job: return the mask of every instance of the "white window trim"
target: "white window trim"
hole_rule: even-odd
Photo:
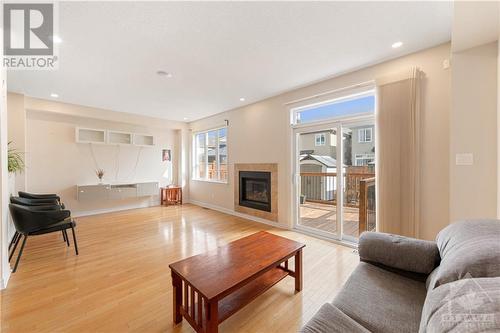
[[[358,143],[371,143],[373,140],[373,130],[371,127],[367,127],[367,128],[358,129]],[[366,140],[367,134],[368,131],[370,134],[370,140]],[[364,132],[364,139],[365,140],[361,141],[361,133]]]
[[[228,159],[227,143],[228,128],[226,125],[221,127],[214,128],[193,132],[192,137],[192,152],[193,150],[192,159],[192,173],[191,180],[194,181],[207,182],[211,183],[228,184],[228,179],[222,180],[220,179],[221,173],[220,173],[219,138],[219,129],[226,129],[226,159]],[[217,179],[208,179],[208,133],[216,130],[216,157],[215,155],[217,166]],[[205,134],[205,150],[204,154],[205,158],[205,172],[206,178],[201,178],[197,177],[198,173],[198,163],[196,154],[197,152],[197,142],[196,137],[200,134]]]
[[[319,134],[315,134],[315,146],[325,146],[326,144],[326,137],[325,133],[317,133]],[[318,138],[320,139],[318,145]]]

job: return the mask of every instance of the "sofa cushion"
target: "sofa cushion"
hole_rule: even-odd
[[[314,316],[300,331],[302,333],[342,333],[346,332],[361,333],[368,333],[370,332],[346,315],[341,311],[330,303],[325,303]]]
[[[500,278],[496,278],[477,278],[463,279],[445,284],[429,291],[428,295],[423,308],[420,329],[420,333],[449,332],[500,332]]]
[[[360,236],[358,249],[361,260],[405,271],[425,274],[429,274],[439,263],[440,259],[438,249],[435,242],[406,237],[397,235],[375,232],[365,232]]]
[[[457,222],[448,226],[439,233],[437,237],[437,243],[441,258],[441,262],[435,273],[430,277],[429,286],[432,289],[446,283],[454,281],[470,276],[477,278],[482,277],[496,277],[500,276],[500,220],[471,220]]]
[[[426,294],[425,284],[388,271],[368,263],[361,262],[353,272],[344,286],[333,302],[336,307],[371,332],[414,332],[418,331],[422,309]]]

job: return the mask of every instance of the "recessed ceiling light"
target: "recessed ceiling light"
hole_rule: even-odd
[[[398,48],[402,46],[404,44],[400,41],[396,42],[392,44],[392,48]]]
[[[243,98],[242,96],[239,100],[242,102],[246,101],[245,100],[244,96]]]
[[[189,119],[190,118],[184,117],[183,120],[185,120],[185,121]]]
[[[55,93],[51,93],[50,96],[54,98],[58,98],[59,96],[59,95]]]
[[[156,73],[157,75],[170,78],[172,77],[172,74],[168,72],[162,70],[158,70]]]
[[[62,42],[62,40],[59,36],[55,36],[55,34],[52,38],[53,42],[57,44]]]

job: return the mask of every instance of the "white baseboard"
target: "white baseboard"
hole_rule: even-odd
[[[10,278],[11,275],[10,266],[9,269],[5,272],[3,277],[0,280],[0,290],[3,289],[7,288],[8,282]]]
[[[234,210],[219,206],[195,200],[189,200],[188,203],[199,206],[207,208],[231,215],[249,220],[260,223],[275,227],[287,230],[291,230],[291,228],[283,225],[279,223],[257,217],[250,215],[234,211]]]
[[[118,206],[116,207],[100,209],[96,210],[86,211],[81,211],[73,213],[72,212],[72,217],[81,217],[94,215],[101,214],[109,213],[134,209],[144,208],[151,207],[159,205],[159,202],[155,203],[150,203],[139,205]]]

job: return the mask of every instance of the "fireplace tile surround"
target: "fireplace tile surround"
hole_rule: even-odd
[[[235,164],[234,181],[234,207],[235,211],[272,221],[278,222],[278,165],[275,163],[240,163]],[[240,205],[240,177],[240,171],[244,176],[249,176],[253,175],[250,180],[257,181],[267,173],[270,175],[270,189],[266,188],[270,197],[270,208],[262,209],[265,205],[260,205],[259,201],[264,203],[265,195],[261,193],[252,194],[262,196],[262,197],[253,198],[253,200],[247,200],[245,205]],[[254,184],[260,187],[264,185]],[[255,207],[248,207],[253,205]]]

